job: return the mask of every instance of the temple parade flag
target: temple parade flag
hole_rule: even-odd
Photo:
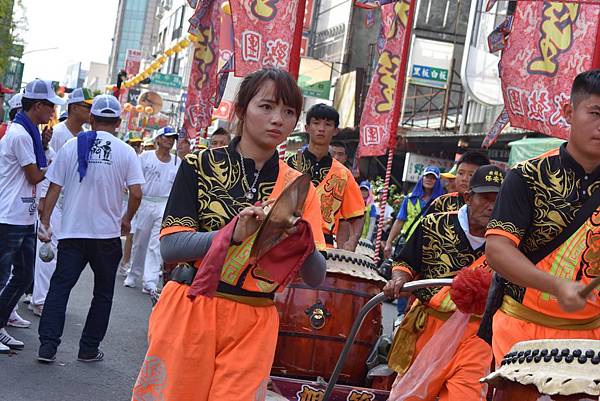
[[[410,42],[414,4],[415,0],[400,0],[394,3],[386,4],[381,7],[384,26],[389,27],[386,31],[386,41],[378,61],[364,105],[360,122],[360,138],[357,153],[358,157],[373,156],[378,156],[386,154],[389,147],[394,147],[396,142],[396,135],[404,91],[406,71],[408,60],[407,55]]]
[[[564,139],[568,138],[570,128],[562,113],[562,107],[569,99],[572,82],[576,75],[584,71],[600,67],[600,0],[587,0],[583,2],[518,1],[516,8],[512,29],[502,53],[499,68],[505,107],[511,126],[525,129]]]
[[[305,5],[305,0],[280,0],[276,1],[266,0],[249,1],[239,0],[230,0],[232,11],[234,34],[235,76],[244,76],[264,67],[275,67],[289,71],[292,75],[297,76],[297,70],[299,66],[300,52]]]
[[[224,65],[233,67],[235,75],[242,77],[264,67],[274,67],[286,70],[297,77],[300,60],[300,52],[306,0],[258,0],[254,1],[232,0],[225,2],[218,0],[188,0],[188,4],[196,10],[190,20],[190,33],[196,36],[195,47],[185,109],[183,128],[187,137],[193,138],[210,125],[213,112],[219,105],[220,96],[215,96],[220,80],[222,85],[227,72]],[[233,59],[228,64],[225,59],[230,49],[221,49],[227,42],[233,24]],[[229,12],[233,23],[227,22]],[[219,39],[223,29],[224,41]]]
[[[196,10],[190,21],[190,32],[198,38],[194,44],[194,52],[185,108],[183,129],[188,138],[194,138],[198,136],[201,130],[208,127],[211,123],[212,112],[215,105],[215,94],[217,86],[217,74],[218,70],[220,22],[219,14],[220,10],[219,0],[204,0],[197,4]]]

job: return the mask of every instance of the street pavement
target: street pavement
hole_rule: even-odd
[[[116,285],[110,324],[101,348],[105,355],[104,361],[93,363],[77,362],[78,343],[92,297],[93,285],[93,274],[88,266],[82,274],[78,283],[72,292],[68,305],[64,332],[55,363],[48,365],[40,364],[36,360],[39,343],[37,333],[39,319],[20,301],[18,313],[24,318],[33,322],[29,329],[9,328],[9,333],[25,343],[25,349],[13,355],[0,355],[0,368],[3,378],[0,388],[0,401],[123,401],[131,399],[131,391],[146,351],[147,343],[147,322],[151,307],[150,297],[139,290],[122,287],[122,277],[118,276]]]
[[[77,285],[72,291],[68,306],[64,334],[57,355],[57,361],[51,365],[40,364],[36,359],[39,344],[37,334],[39,320],[21,301],[19,305],[19,315],[33,323],[29,329],[9,328],[10,334],[25,343],[25,349],[10,355],[0,355],[0,371],[4,377],[0,388],[0,401],[123,401],[130,400],[131,392],[147,348],[147,322],[151,307],[150,297],[139,290],[122,287],[122,277],[117,277],[113,306],[109,328],[101,347],[106,356],[103,361],[95,363],[77,362],[78,343],[92,296],[93,282],[93,275],[89,266],[83,273]],[[384,317],[384,332],[389,335],[395,314],[395,305],[387,303],[383,305]]]

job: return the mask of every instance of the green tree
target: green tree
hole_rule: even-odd
[[[22,0],[0,0],[0,78],[3,77],[9,62],[11,56],[15,56],[15,45],[20,45],[21,41],[16,34],[17,28],[24,28],[26,22],[24,19],[18,20],[14,20],[14,11],[15,5],[23,10]],[[24,11],[22,14],[25,15]]]

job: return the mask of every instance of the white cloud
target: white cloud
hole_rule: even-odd
[[[50,48],[59,48],[53,50],[33,52],[24,55],[22,60],[25,64],[23,80],[24,84],[34,78],[39,78],[57,81],[62,81],[69,65],[80,62],[85,66],[92,61],[104,63],[108,63],[112,42],[118,5],[118,0],[23,0],[27,22],[27,30],[19,33],[25,44],[25,53],[35,50]]]

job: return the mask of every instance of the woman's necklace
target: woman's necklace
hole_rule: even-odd
[[[251,186],[250,184],[249,184],[246,173],[244,163],[244,157],[240,149],[238,147],[238,151],[240,155],[242,172],[243,179],[246,184],[248,188],[248,190],[245,194],[245,196],[248,200],[252,200],[255,196],[257,191],[256,185],[260,174],[260,170],[257,170],[254,175],[254,180]]]

